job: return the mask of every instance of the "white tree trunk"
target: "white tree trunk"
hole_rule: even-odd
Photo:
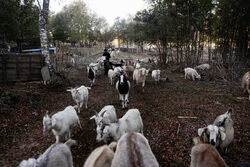
[[[48,20],[49,8],[49,4],[50,0],[43,0],[43,7],[41,10],[41,6],[40,8],[39,21],[39,22],[40,40],[42,52],[42,54],[44,57],[45,65],[48,66],[50,72],[50,76],[51,75],[55,74],[53,73],[54,71],[52,66],[51,63],[49,51],[47,35],[46,25]],[[39,5],[40,6],[40,3]]]

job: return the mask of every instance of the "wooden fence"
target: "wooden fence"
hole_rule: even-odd
[[[6,82],[27,81],[31,81],[42,80],[41,71],[41,69],[43,65],[43,58],[41,54],[42,53],[27,53],[25,54],[0,54],[0,82]]]

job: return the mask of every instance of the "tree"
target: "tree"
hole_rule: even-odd
[[[90,20],[86,5],[83,0],[77,0],[65,7],[64,6],[65,15],[66,18],[69,22],[70,31],[69,40],[72,42],[79,42],[83,41],[87,38],[90,27]]]
[[[65,13],[61,12],[57,14],[52,16],[51,17],[49,20],[48,29],[53,35],[53,40],[58,40],[64,42],[66,42],[68,40],[70,32],[70,28],[69,27],[67,19],[66,21]]]
[[[42,6],[44,7],[42,9],[39,0],[37,0],[39,7],[40,11],[39,18],[39,22],[40,40],[41,44],[42,54],[44,57],[45,65],[48,66],[50,74],[50,75],[54,75],[54,71],[53,67],[51,63],[49,51],[48,45],[47,32],[46,27],[48,19],[49,11],[49,4],[50,0],[43,0]]]
[[[11,43],[16,42],[17,45],[19,49],[19,51],[22,51],[22,45],[23,43],[30,44],[33,46],[38,46],[39,44],[39,39],[38,20],[39,12],[38,8],[34,4],[34,0],[23,0],[22,2],[18,0],[17,1],[13,1],[7,0],[9,1],[0,1],[0,18],[1,16],[0,25],[0,40],[2,41]]]

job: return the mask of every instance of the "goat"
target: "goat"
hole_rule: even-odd
[[[126,73],[129,75],[133,74],[133,72],[135,68],[131,65],[127,65],[125,69]]]
[[[114,147],[116,147],[116,142],[112,142],[111,144],[107,146],[107,145],[102,146],[97,148],[93,151],[92,152],[85,162],[84,165],[84,167],[110,167],[114,156]]]
[[[159,83],[160,79],[160,72],[162,71],[158,70],[153,70],[152,73],[152,77],[155,81],[156,84]]]
[[[98,62],[96,63],[91,63],[90,62],[89,67],[92,67],[93,71],[94,69],[96,73],[98,72],[102,65],[102,63],[103,61],[98,59]]]
[[[126,108],[127,106],[128,101],[129,103],[128,96],[129,98],[130,83],[127,79],[123,73],[122,75],[120,75],[119,79],[116,84],[116,88],[119,94],[119,98],[122,103],[122,108]]]
[[[207,70],[211,69],[211,66],[208,64],[203,64],[199,65],[193,68],[196,70]]]
[[[247,91],[249,95],[248,101],[249,99],[250,101],[250,70],[249,72],[245,73],[242,79],[242,87],[245,93]]]
[[[76,102],[78,110],[78,113],[80,113],[80,108],[82,107],[83,103],[85,103],[85,107],[87,110],[88,106],[87,108],[88,98],[88,90],[92,89],[90,87],[86,87],[82,85],[83,86],[81,86],[77,88],[75,88],[67,89],[67,91],[71,92],[72,97],[75,102]]]
[[[56,143],[52,145],[41,155],[40,155],[38,159],[30,158],[27,160],[23,160],[19,165],[19,167],[45,167],[43,166],[50,167],[72,167],[73,165],[73,160],[70,148],[72,145],[76,144],[76,141],[70,139],[64,143]]]
[[[73,106],[68,106],[62,111],[60,111],[55,114],[50,118],[47,111],[44,117],[43,118],[43,130],[46,135],[51,129],[56,138],[56,141],[58,144],[60,136],[64,136],[65,140],[69,139],[71,135],[70,128],[76,124],[77,122],[81,129],[81,126],[80,121],[77,115],[76,111]]]
[[[141,134],[139,133],[131,132],[133,133],[128,133],[124,134],[118,142],[115,154],[112,163],[111,167],[125,167],[129,166],[144,167],[159,167],[159,165],[151,149],[147,139]]]
[[[71,65],[74,66],[75,66],[75,61],[74,57],[71,57],[70,60]]]
[[[115,70],[110,69],[108,72],[108,75],[111,85],[113,85],[115,80],[116,80],[116,79],[120,74],[120,70],[117,68],[113,69]]]
[[[102,131],[105,125],[108,124],[113,123],[117,121],[117,118],[116,111],[113,105],[108,105],[104,107],[103,107],[101,111],[95,115],[90,118],[90,120],[95,119],[96,125],[97,125],[96,132],[97,130],[97,135],[96,139],[97,141],[101,141],[101,137]]]
[[[198,134],[199,136],[203,136],[203,142],[205,143],[209,143],[213,146],[218,147],[222,152],[227,151],[228,146],[233,142],[234,138],[234,134],[233,121],[231,117],[232,111],[232,109],[229,109],[226,113],[218,116],[215,120],[213,124],[211,124],[207,123],[207,127],[201,128],[198,129]]]
[[[142,83],[142,90],[144,93],[144,89],[146,78],[149,72],[149,70],[147,70],[144,68],[136,68],[133,73],[133,81],[137,83],[135,84]]]
[[[187,67],[189,68],[186,68],[184,69],[185,73],[185,79],[192,79],[194,81],[196,79],[200,80],[201,78],[201,77],[197,72],[195,69],[191,68]]]
[[[202,144],[199,138],[195,138],[193,139],[195,146],[192,147],[190,157],[191,155],[191,160],[190,167],[227,167],[226,163],[215,148],[208,144]]]
[[[143,134],[143,125],[139,110],[137,109],[131,109],[127,111],[126,114],[115,123],[111,123],[106,125],[103,130],[102,135],[102,139],[106,144],[109,138],[113,138],[116,141],[118,141],[121,137],[123,135],[126,133],[131,132],[139,132]]]
[[[96,72],[93,68],[92,66],[88,66],[87,69],[88,78],[89,78],[91,85],[92,87],[95,83],[95,80]]]
[[[123,65],[123,63],[116,63],[110,62],[110,64],[113,68],[118,67],[122,67]]]

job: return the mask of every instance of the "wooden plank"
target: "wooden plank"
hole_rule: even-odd
[[[31,66],[31,69],[34,70],[41,70],[41,67],[39,66]],[[7,67],[6,70],[11,70],[16,69],[16,67]],[[27,69],[30,69],[30,67],[26,66],[28,67],[24,67],[20,68],[25,70]],[[4,68],[0,66],[0,70],[1,70]]]
[[[5,83],[6,81],[6,63],[8,62],[5,61],[5,57],[3,54],[2,59],[2,65],[3,69],[2,74],[2,79]]]
[[[30,54],[29,61],[30,61],[29,64],[29,74],[30,72],[29,77],[30,81],[32,77],[31,76],[32,71],[31,70],[32,62],[32,58]]]
[[[29,63],[29,59],[27,59],[23,60],[19,58],[19,63]],[[32,57],[32,64],[33,62],[38,64],[42,62],[41,61],[40,59],[33,59]],[[16,63],[16,60],[12,59],[6,60],[10,63]]]
[[[24,70],[21,70],[19,74],[20,75],[29,75],[30,74],[30,70],[28,69]],[[17,74],[15,69],[11,69],[13,70],[6,70],[6,75],[8,75]],[[37,70],[33,70],[31,73],[31,74],[35,73],[39,73],[40,70],[38,68]]]
[[[16,73],[18,80],[20,75],[19,61],[19,58],[20,57],[16,56]]]
[[[2,74],[0,78],[0,82],[13,81],[24,81],[37,80],[41,80],[42,76],[41,75],[41,70],[43,63],[43,58],[41,54],[17,54],[13,53],[11,54],[0,54],[0,74]]]

